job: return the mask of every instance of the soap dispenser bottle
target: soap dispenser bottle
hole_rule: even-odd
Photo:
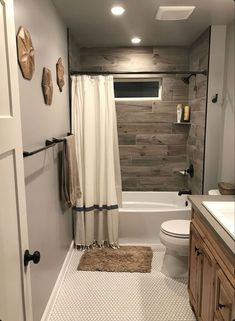
[[[177,107],[177,123],[180,123],[181,122],[182,114],[183,111],[182,104],[178,104]]]

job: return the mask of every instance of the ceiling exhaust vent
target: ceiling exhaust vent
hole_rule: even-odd
[[[188,19],[190,15],[191,15],[195,8],[195,6],[160,6],[156,15],[156,20],[169,20],[173,21],[178,20],[184,20]]]

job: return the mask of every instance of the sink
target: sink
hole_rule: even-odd
[[[220,202],[222,201],[215,202],[217,201],[203,201],[202,203],[203,205],[212,215],[218,222],[232,237],[235,241],[235,202],[231,201],[226,201]]]

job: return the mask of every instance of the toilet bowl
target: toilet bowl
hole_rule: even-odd
[[[186,277],[188,270],[188,262],[190,230],[190,220],[170,220],[162,223],[160,233],[160,237],[161,243],[166,246],[166,250],[163,262],[162,272],[166,274],[171,277]]]

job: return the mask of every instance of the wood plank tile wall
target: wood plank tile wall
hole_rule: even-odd
[[[190,126],[182,126],[173,124],[176,120],[176,105],[179,103],[188,104],[189,86],[183,83],[180,75],[159,75],[162,80],[162,101],[116,102],[119,143],[122,176],[123,190],[160,191],[171,191],[188,188],[188,179],[180,174],[179,171],[185,169],[189,159],[186,154],[189,130]],[[189,49],[185,48],[171,48],[134,47],[130,48],[81,48],[79,52],[79,62],[71,66],[71,70],[90,71],[144,71],[189,70]],[[195,118],[197,114],[193,114],[193,119]]]
[[[176,108],[177,100],[162,101],[116,102],[117,119],[120,151],[121,164],[123,187],[124,190],[140,190],[144,191],[151,190],[158,190],[160,191],[184,189],[187,185],[187,179],[177,172],[186,168],[186,148],[188,133],[188,126],[173,125],[176,120]],[[175,86],[182,89],[181,96],[178,101],[186,104],[188,91],[187,86],[179,79],[174,79],[173,76],[163,76],[163,97],[168,89],[174,90]],[[169,84],[171,81],[171,86],[165,86],[164,81]]]

